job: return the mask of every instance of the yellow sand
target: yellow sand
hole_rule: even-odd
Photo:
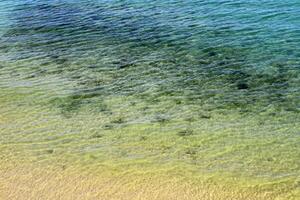
[[[169,200],[175,199],[182,200],[191,200],[195,199],[208,200],[264,200],[275,199],[276,195],[266,191],[255,192],[254,190],[246,189],[244,190],[221,186],[214,184],[205,185],[183,177],[159,173],[134,173],[134,171],[125,173],[117,172],[103,168],[94,173],[81,170],[71,167],[65,168],[64,166],[56,167],[47,167],[40,165],[8,163],[0,165],[0,196],[1,200],[48,200],[56,200],[61,199],[65,200],[86,199],[94,199],[109,200],[113,199],[120,200],[124,200],[147,199],[152,200],[156,199]]]

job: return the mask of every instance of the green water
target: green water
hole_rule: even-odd
[[[169,166],[184,165],[200,173],[251,179],[282,186],[283,191],[299,190],[300,172],[300,64],[299,3],[293,0],[281,2],[266,0],[262,5],[260,1],[209,1],[84,1],[12,1],[6,0],[0,3],[0,148],[2,158],[28,158],[35,162],[62,163],[70,161],[90,166],[96,166],[109,162],[127,165],[152,165]]]

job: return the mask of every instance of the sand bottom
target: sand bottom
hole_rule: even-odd
[[[37,199],[42,200],[73,199],[97,199],[110,200],[115,199],[122,200],[145,199],[171,199],[190,200],[194,199],[209,200],[250,200],[293,199],[297,199],[297,194],[283,197],[279,194],[265,190],[256,191],[255,189],[241,187],[238,189],[220,185],[216,183],[207,181],[203,182],[193,180],[183,176],[177,175],[167,172],[132,171],[126,171],[110,170],[104,167],[92,172],[90,169],[85,171],[81,169],[73,167],[55,166],[47,166],[27,164],[7,163],[3,163],[0,168],[0,198],[4,200],[33,200]]]
[[[253,118],[243,118],[236,124],[239,115],[218,115],[213,119],[203,119],[187,122],[182,120],[144,124],[124,124],[120,118],[106,118],[105,114],[84,109],[71,116],[65,116],[45,105],[32,105],[33,96],[9,90],[2,92],[0,114],[0,200],[70,199],[133,200],[137,199],[222,200],[300,200],[299,161],[299,145],[298,123],[296,123],[297,115],[290,115],[286,118],[270,119],[264,126]],[[119,99],[117,105],[122,105],[123,99]],[[183,128],[192,126],[193,130]],[[116,115],[120,111],[115,110]]]

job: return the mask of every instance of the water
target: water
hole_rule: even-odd
[[[205,173],[229,173],[235,177],[248,177],[269,182],[280,181],[287,183],[289,190],[299,189],[300,159],[300,25],[300,2],[296,0],[276,1],[271,0],[235,1],[179,1],[175,0],[153,1],[103,1],[91,0],[82,2],[77,0],[61,1],[15,1],[5,0],[0,2],[0,81],[1,95],[1,149],[12,157],[23,155],[31,156],[38,161],[55,160],[61,156],[91,165],[103,162],[108,159],[120,159],[130,163],[146,160],[155,163],[183,163]]]

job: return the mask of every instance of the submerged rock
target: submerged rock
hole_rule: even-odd
[[[246,83],[242,83],[244,82],[240,83],[237,83],[237,87],[240,91],[241,90],[249,89],[249,85]]]
[[[193,130],[187,129],[188,130],[183,130],[178,132],[177,135],[183,137],[193,135]]]
[[[217,55],[217,53],[213,51],[212,51],[208,53],[208,56],[212,57]]]

